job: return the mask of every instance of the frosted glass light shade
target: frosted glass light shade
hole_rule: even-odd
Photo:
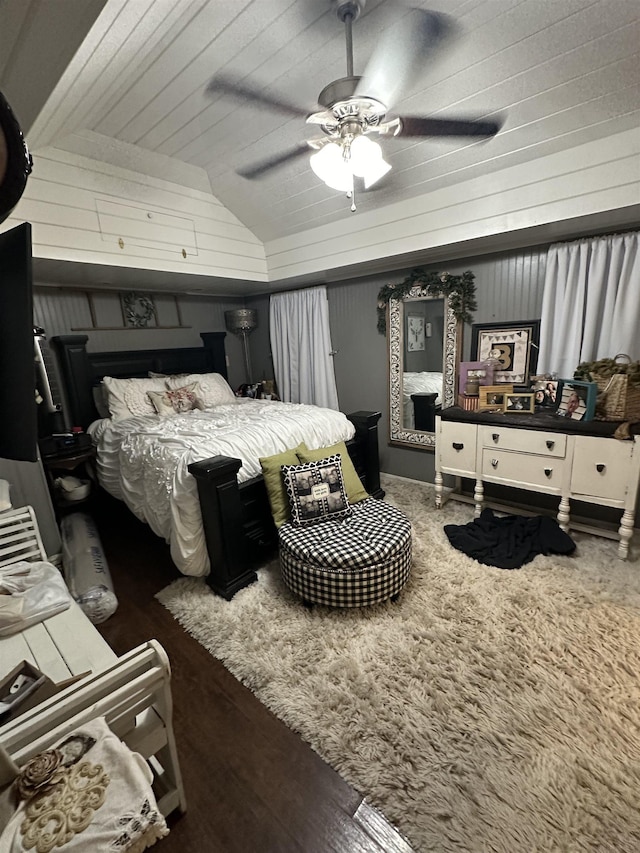
[[[392,168],[383,158],[381,146],[364,135],[356,138],[351,145],[351,166],[354,174],[364,179],[365,187],[369,188]]]
[[[380,160],[374,164],[370,165],[364,177],[365,188],[367,189],[377,182],[381,178],[393,167],[383,159],[381,157]]]
[[[327,144],[310,158],[310,165],[315,174],[329,187],[339,191],[349,192],[353,185],[353,177],[351,169],[344,159],[342,147],[336,143],[331,142]]]

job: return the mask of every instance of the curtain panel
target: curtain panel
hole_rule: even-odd
[[[572,377],[579,362],[613,357],[619,353],[625,353],[635,360],[640,358],[640,233],[633,233],[581,239],[575,242],[551,245],[548,251],[543,295],[538,373],[557,373],[559,377]]]
[[[337,410],[339,409],[333,362],[326,286],[275,294],[270,297],[270,338],[274,364],[275,376],[281,399],[288,402],[312,404]]]

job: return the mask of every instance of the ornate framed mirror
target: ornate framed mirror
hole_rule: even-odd
[[[456,375],[461,342],[460,323],[455,316],[448,297],[431,295],[425,286],[414,285],[402,299],[388,299],[389,402],[389,444],[429,449],[435,449],[435,414],[439,409],[454,405],[456,400]]]

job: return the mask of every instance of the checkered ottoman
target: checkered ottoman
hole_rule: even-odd
[[[356,607],[378,603],[398,594],[408,580],[411,566],[411,525],[406,516],[394,506],[372,497],[354,505],[352,514],[341,520],[325,520],[306,526],[283,525],[279,530],[280,559],[283,578],[289,588],[307,602],[336,607]]]

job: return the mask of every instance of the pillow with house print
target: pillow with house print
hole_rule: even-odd
[[[298,525],[310,524],[326,519],[339,519],[348,516],[351,512],[343,481],[341,459],[339,453],[320,460],[296,465],[282,465],[282,473],[291,509],[291,523]]]

